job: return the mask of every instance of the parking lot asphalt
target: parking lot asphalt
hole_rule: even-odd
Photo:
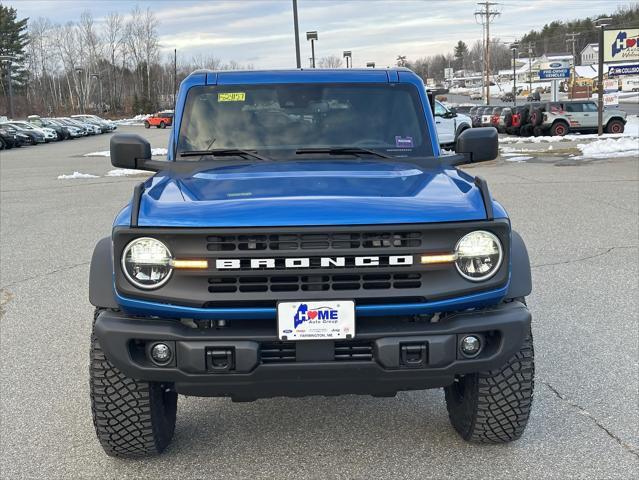
[[[468,172],[486,177],[493,194],[509,211],[513,225],[527,242],[533,267],[534,292],[527,300],[533,315],[536,358],[535,406],[524,438],[509,445],[481,446],[464,443],[449,424],[441,390],[401,393],[395,398],[345,397],[261,400],[253,403],[234,403],[226,399],[180,397],[175,439],[163,456],[136,461],[107,458],[97,442],[92,425],[88,391],[89,338],[93,310],[87,299],[89,263],[95,242],[109,234],[113,217],[131,196],[134,184],[142,177],[107,177],[112,168],[107,157],[82,157],[85,153],[108,150],[109,135],[0,152],[0,240],[1,478],[285,478],[636,478],[639,471],[639,385],[638,278],[639,158],[618,158],[560,166],[550,162],[523,163],[493,162],[471,167]],[[143,133],[155,147],[166,147],[168,130],[145,130],[140,127],[121,127],[118,131]],[[61,180],[56,177],[75,172],[94,174],[99,178]]]

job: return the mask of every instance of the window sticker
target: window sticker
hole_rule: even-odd
[[[396,147],[407,148],[413,148],[414,146],[413,141],[413,137],[409,136],[404,137],[402,136],[395,136],[395,139]]]
[[[245,92],[231,92],[227,93],[218,93],[218,102],[244,102],[246,96]]]

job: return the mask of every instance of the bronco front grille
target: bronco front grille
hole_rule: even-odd
[[[407,273],[379,274],[365,274],[361,275],[353,274],[307,275],[290,275],[234,276],[210,277],[208,289],[209,293],[233,293],[238,292],[242,293],[263,292],[311,292],[361,290],[410,289],[417,289],[422,287],[422,273]]]
[[[356,232],[334,233],[314,233],[310,234],[298,233],[251,235],[221,235],[207,236],[207,250],[215,252],[244,251],[270,251],[319,250],[344,250],[370,248],[383,249],[418,247],[422,246],[422,232]]]

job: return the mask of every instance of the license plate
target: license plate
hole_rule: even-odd
[[[334,301],[314,301],[282,302],[278,303],[278,335],[281,340],[315,340],[350,339],[355,336],[355,306],[353,301],[345,300],[338,300]]]

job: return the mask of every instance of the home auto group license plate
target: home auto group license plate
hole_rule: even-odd
[[[343,300],[329,301],[279,302],[277,307],[278,321],[278,335],[281,340],[315,340],[348,339],[355,337],[355,301]]]

